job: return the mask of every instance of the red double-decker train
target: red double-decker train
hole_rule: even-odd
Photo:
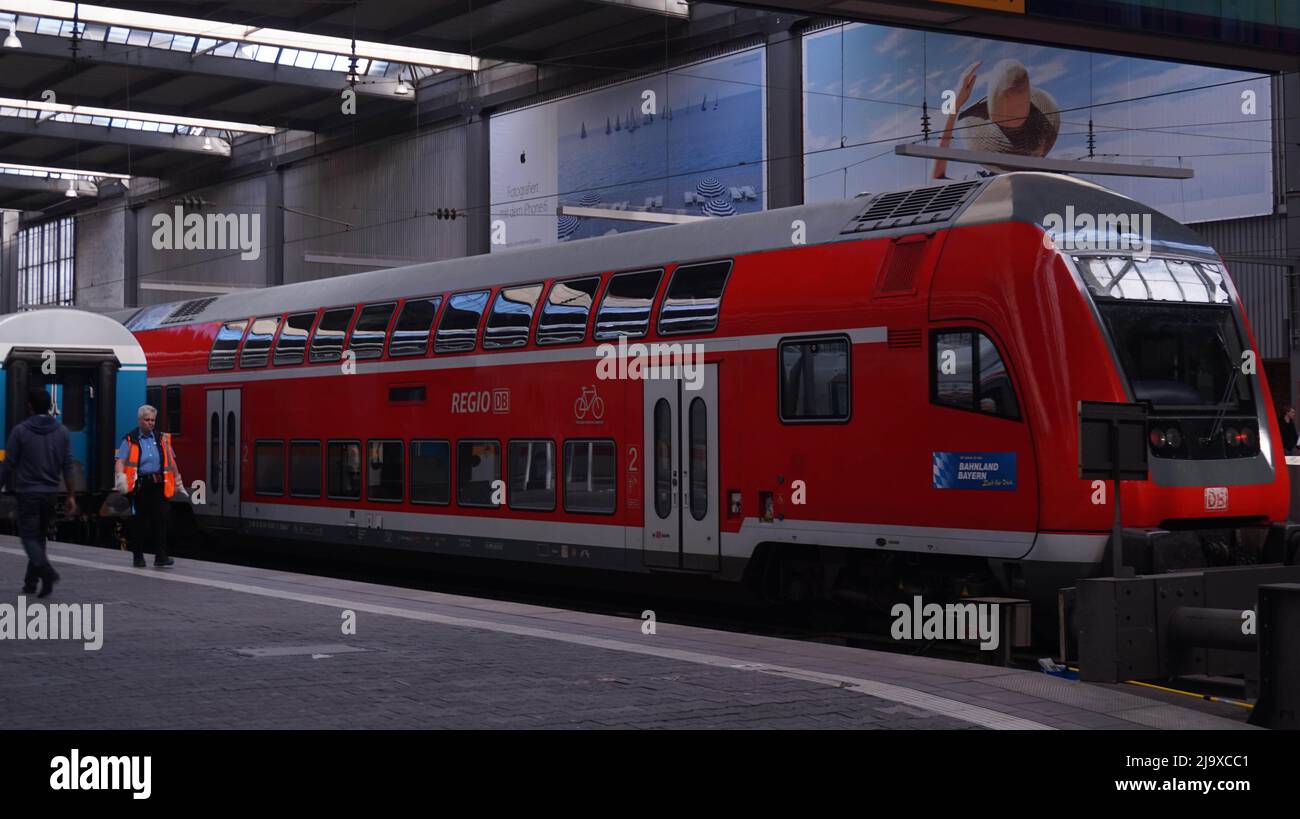
[[[145,308],[123,317],[147,353],[151,399],[170,424],[183,473],[207,482],[196,516],[201,527],[253,535],[641,572],[695,572],[753,584],[779,598],[836,595],[885,602],[901,591],[957,595],[995,588],[1044,600],[1077,578],[1102,573],[1113,520],[1109,486],[1079,477],[1079,401],[1143,402],[1149,410],[1149,481],[1123,484],[1126,560],[1149,571],[1253,559],[1287,519],[1289,488],[1266,381],[1249,363],[1257,348],[1222,259],[1192,231],[1145,206],[1090,183],[1040,172],[1007,175],[322,280]],[[1044,228],[1067,209],[1096,216],[1094,230],[1069,230],[1046,243]],[[1115,213],[1142,227],[1143,252],[1124,249],[1136,236]]]

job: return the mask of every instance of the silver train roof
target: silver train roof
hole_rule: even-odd
[[[1014,172],[991,177],[826,202],[635,231],[529,249],[519,249],[340,276],[219,296],[117,311],[109,315],[134,330],[234,319],[530,282],[552,277],[569,277],[790,248],[802,220],[804,244],[815,245],[886,236],[932,232],[949,227],[1011,221],[1042,225],[1049,214],[1062,214],[1068,205],[1081,213],[1152,214],[1153,247],[1188,255],[1218,258],[1197,234],[1158,211],[1090,182],[1066,176],[1036,172]]]

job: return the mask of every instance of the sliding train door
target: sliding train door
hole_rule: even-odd
[[[240,428],[241,391],[237,389],[215,389],[207,392],[206,425],[205,433],[207,438],[206,467],[207,489],[205,503],[195,510],[212,517],[217,525],[236,527],[240,516],[241,469],[242,453]]]

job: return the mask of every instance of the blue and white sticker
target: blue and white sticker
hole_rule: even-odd
[[[1017,482],[1016,473],[1016,452],[933,452],[933,488],[940,489],[1015,490]]]

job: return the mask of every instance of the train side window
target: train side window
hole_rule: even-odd
[[[671,450],[672,444],[671,409],[667,400],[661,397],[656,403],[654,410],[654,461],[655,511],[659,518],[667,519],[671,513],[673,496],[670,474],[671,470]]]
[[[327,449],[327,496],[331,498],[359,500],[361,496],[361,447],[359,441],[329,441]]]
[[[570,440],[565,442],[564,451],[565,490],[564,503],[566,512],[613,514],[616,510],[616,463],[614,442],[609,440]]]
[[[616,339],[621,336],[632,338],[644,336],[648,329],[653,302],[663,273],[662,269],[613,275],[602,299],[597,316],[594,336],[596,340]]]
[[[280,316],[268,316],[255,319],[240,352],[239,364],[240,368],[252,368],[265,367],[268,363],[272,342],[280,322]]]
[[[289,488],[291,497],[319,498],[321,493],[321,445],[319,441],[311,440],[290,441],[289,472]]]
[[[389,343],[389,355],[394,357],[405,356],[423,356],[427,351],[432,325],[441,301],[441,297],[407,300],[399,315]]]
[[[410,465],[411,503],[446,505],[450,503],[450,443],[444,440],[412,440],[410,448]]]
[[[779,345],[779,415],[783,422],[815,422],[827,423],[847,421],[851,415],[851,346],[847,337],[801,338],[782,340]]]
[[[982,333],[972,330],[945,330],[932,331],[932,348],[934,353],[931,375],[931,401],[940,405],[1015,419],[1020,419],[1018,403],[1007,368],[993,341]]]
[[[161,422],[165,420],[163,416],[164,406],[163,402],[164,398],[163,388],[160,386],[147,386],[146,390],[145,403],[155,409],[159,416],[158,421]],[[158,428],[157,431],[168,431],[164,428]]]
[[[542,290],[541,284],[502,288],[494,301],[484,332],[483,347],[487,349],[518,347],[526,345],[533,315]]]
[[[465,352],[474,350],[478,324],[487,304],[489,292],[485,290],[451,295],[435,335],[435,353]]]
[[[512,509],[554,511],[556,500],[555,475],[555,443],[550,440],[515,440],[508,443],[508,504]]]
[[[355,310],[354,306],[326,311],[319,322],[311,341],[309,358],[311,363],[337,361],[341,360],[345,336]]]
[[[389,323],[395,308],[394,302],[385,304],[374,304],[363,307],[352,331],[348,346],[354,352],[356,359],[370,359],[382,357]]]
[[[284,490],[284,446],[282,440],[257,440],[255,444],[254,461],[255,483],[255,493],[259,495],[282,495]]]
[[[553,283],[543,306],[536,333],[536,343],[540,345],[578,343],[585,339],[587,323],[600,281],[599,276]]]
[[[179,435],[181,431],[181,385],[170,385],[165,388],[166,404],[166,431],[174,435]]]
[[[722,261],[680,266],[673,273],[658,317],[658,332],[663,335],[713,332],[717,326],[723,292],[732,267],[732,261]]]
[[[245,330],[248,324],[248,320],[226,322],[219,330],[209,356],[209,370],[219,370],[234,369],[237,351]]]
[[[274,366],[298,365],[303,363],[308,339],[316,317],[315,312],[292,315],[288,317],[276,343],[273,359]]]
[[[367,498],[372,501],[401,502],[404,496],[404,460],[403,443],[399,440],[369,440],[368,445],[367,474]]]
[[[466,506],[498,508],[499,504],[492,502],[493,483],[501,478],[500,444],[493,440],[462,440],[457,442],[457,500],[459,505]]]

